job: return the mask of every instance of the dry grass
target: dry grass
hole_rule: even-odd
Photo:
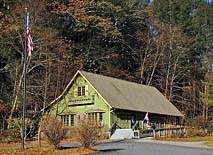
[[[49,144],[47,142],[42,140],[42,144],[44,144],[48,146],[39,147],[39,146],[30,147],[26,147],[24,151],[20,148],[16,149],[18,148],[10,149],[12,148],[0,148],[0,155],[9,155],[13,154],[18,155],[44,155],[42,154],[49,155],[71,155],[88,154],[97,153],[97,151],[91,149],[83,148],[72,148],[58,149],[58,150],[53,147],[55,146],[48,145]],[[19,143],[0,143],[0,146],[10,147],[14,146],[15,147],[20,146],[21,148],[21,144]],[[76,142],[80,142],[75,138],[68,138],[70,139],[65,139],[61,141],[61,144],[65,143]],[[27,141],[25,144],[27,145],[31,141]]]
[[[9,155],[13,154],[20,155],[44,155],[42,154],[49,155],[72,155],[87,154],[91,154],[97,152],[93,150],[84,148],[72,148],[57,150],[52,147],[32,147],[30,148],[26,148],[23,152],[23,150],[19,148],[20,149],[16,149],[6,148],[0,149],[0,155]]]
[[[209,142],[204,143],[209,146],[212,146],[213,148],[213,141]]]
[[[182,138],[178,138],[164,137],[155,137],[155,140],[165,141],[169,141],[184,142],[192,142],[207,141],[213,141],[213,136],[207,136],[203,137],[192,137]]]

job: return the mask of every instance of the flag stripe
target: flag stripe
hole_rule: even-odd
[[[30,29],[30,20],[29,13],[27,13],[27,23],[26,30],[27,44],[27,50],[28,56],[32,56],[33,46],[33,45]]]

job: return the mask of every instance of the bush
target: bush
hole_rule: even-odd
[[[0,142],[4,143],[19,142],[21,141],[21,120],[17,118],[12,119],[8,120],[8,127],[7,129],[2,131],[0,138]]]
[[[0,136],[0,142],[5,143],[16,142],[20,142],[21,140],[22,123],[22,120],[19,118],[11,118],[13,119],[8,119],[7,122],[7,129],[1,131]],[[31,134],[33,123],[31,119],[27,118],[25,118],[25,131],[26,129],[25,134],[26,132],[25,138]]]
[[[12,129],[8,129],[3,131],[0,136],[1,138],[0,137],[0,142],[4,143],[19,142],[21,141],[21,138],[20,129],[16,129],[14,128]]]
[[[211,130],[212,126],[213,126],[213,122],[208,121],[202,116],[198,116],[187,120],[186,121],[185,125],[188,126],[198,129],[206,129]]]
[[[98,138],[102,137],[103,135],[103,131],[102,133],[103,126],[100,125],[100,123],[92,121],[87,118],[82,120],[81,120],[77,127],[75,128],[75,132],[77,137],[82,145],[87,148],[89,148],[97,142]]]
[[[47,140],[50,144],[55,146],[56,150],[57,149],[59,148],[59,144],[61,140],[63,140],[66,136],[67,130],[63,125],[63,123],[56,118],[55,117],[47,116],[43,119],[42,123],[42,127],[41,130],[44,134],[47,139]]]
[[[207,135],[212,133],[213,131],[213,122],[207,121],[206,120],[203,116],[199,116],[189,119],[187,119],[185,125],[188,126],[187,131],[187,135],[188,137],[197,136],[207,136]]]
[[[203,130],[204,129],[191,128],[187,128],[187,137],[193,137],[197,136],[200,137],[204,137],[208,135],[207,131]]]

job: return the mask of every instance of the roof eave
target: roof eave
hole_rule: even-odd
[[[156,112],[150,111],[144,111],[136,109],[127,109],[123,108],[111,107],[116,110],[116,109],[119,110],[133,111],[136,112],[145,112],[143,113],[150,112],[148,113],[163,115],[177,117],[184,117],[184,115],[182,113],[178,114],[169,114]]]
[[[42,109],[42,111],[46,111],[52,107],[58,102],[61,101],[61,100],[66,94],[69,88],[73,81],[77,76],[80,72],[79,69],[74,75],[73,77],[67,85],[61,94],[56,98],[47,105],[49,106],[46,106],[46,107]]]

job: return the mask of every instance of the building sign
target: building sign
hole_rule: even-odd
[[[94,103],[94,96],[89,97],[89,96],[85,97],[81,98],[83,97],[80,98],[76,98],[69,100],[69,105],[74,105],[85,104],[89,104]]]

